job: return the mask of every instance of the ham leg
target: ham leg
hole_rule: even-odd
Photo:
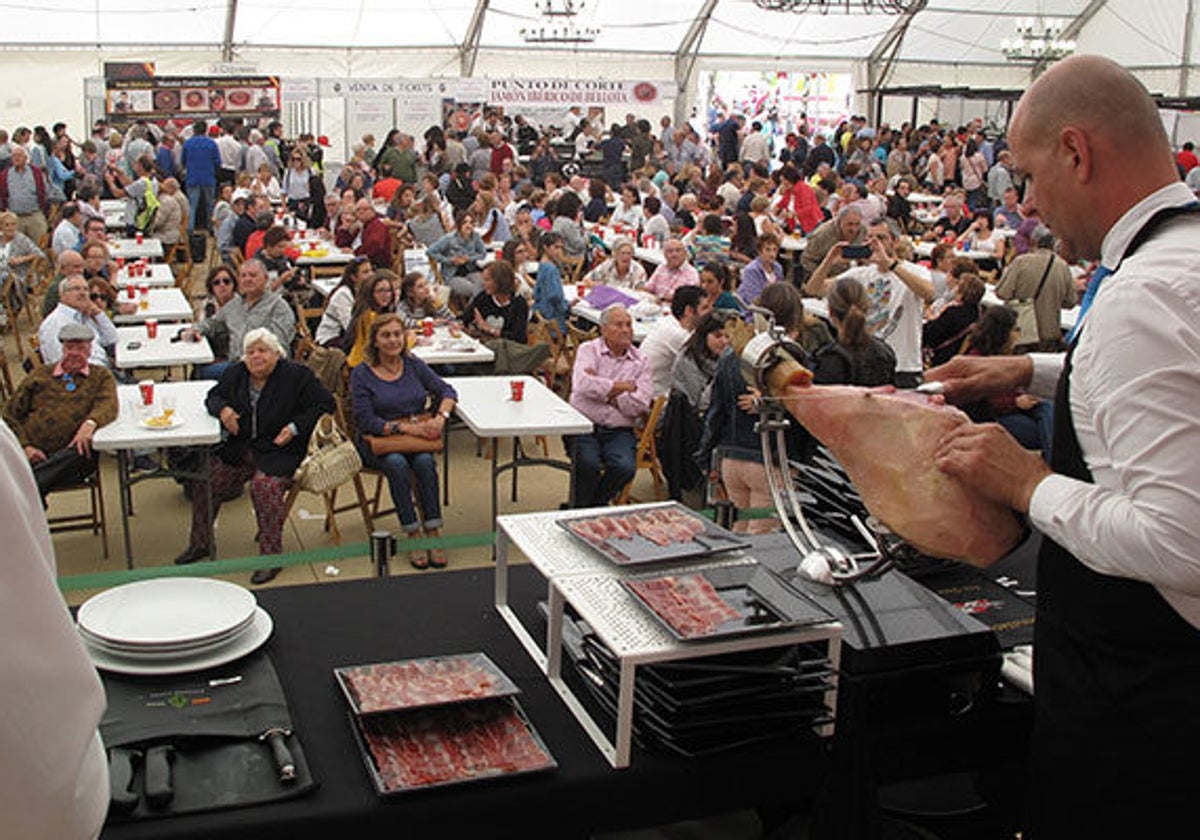
[[[899,536],[925,554],[985,566],[1001,558],[1019,542],[1023,528],[1009,509],[983,498],[968,485],[939,471],[932,456],[940,440],[951,428],[970,420],[958,409],[945,405],[941,398],[889,388],[870,389],[851,386],[810,386],[795,378],[781,389],[787,410],[835,455],[860,493],[869,511]]]

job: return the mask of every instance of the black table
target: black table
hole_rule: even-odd
[[[465,836],[584,837],[596,832],[659,824],[754,806],[807,809],[830,765],[827,743],[789,741],[707,758],[686,760],[674,756],[636,751],[631,768],[613,771],[592,744],[492,606],[493,570],[480,570],[269,589],[256,594],[275,621],[275,633],[267,646],[291,705],[293,719],[320,787],[312,796],[286,803],[111,826],[101,835],[109,840],[132,838],[267,838],[388,836],[402,829],[407,836]],[[331,674],[336,666],[478,650],[486,652],[523,690],[521,703],[559,764],[557,771],[379,799],[368,779],[346,719],[346,703]],[[530,567],[510,568],[510,602],[531,628],[537,626],[536,600],[545,597],[545,583]]]

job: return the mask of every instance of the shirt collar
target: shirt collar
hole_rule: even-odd
[[[1183,182],[1174,182],[1150,194],[1132,207],[1109,229],[1102,242],[1101,254],[1103,265],[1115,269],[1123,257],[1134,238],[1148,219],[1161,209],[1183,205],[1195,200],[1195,195]]]
[[[60,362],[56,364],[53,370],[53,376],[57,378],[62,378],[66,373],[60,360]],[[71,375],[74,376],[81,376],[85,377],[89,375],[89,364],[85,363],[81,370]]]
[[[600,350],[602,355],[606,355],[613,358],[620,359],[633,358],[632,354],[633,346],[631,345],[622,355],[618,356],[612,351],[607,342],[602,336],[599,340],[600,342]]]

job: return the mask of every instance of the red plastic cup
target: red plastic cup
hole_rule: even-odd
[[[587,291],[587,286],[583,283],[577,283],[576,294],[578,299],[582,299],[586,297]]]
[[[524,381],[519,379],[510,381],[511,398],[515,403],[523,400]]]
[[[127,296],[130,300],[134,299],[136,295],[136,286],[132,283],[128,283],[126,288]]]
[[[139,284],[138,290],[140,296],[144,297],[148,296],[150,289],[147,284]]]
[[[144,243],[144,236],[142,232],[138,231],[135,236],[136,243],[140,245]]]
[[[147,335],[149,339],[156,339],[158,332],[158,323],[156,319],[151,318],[146,320],[145,324],[147,329]]]
[[[143,406],[149,406],[153,404],[154,400],[154,382],[151,380],[143,380],[138,383]]]
[[[434,323],[432,318],[424,318],[422,325],[422,329],[424,337],[431,337],[434,332]]]
[[[122,257],[117,257],[116,261],[118,269],[118,271],[124,269],[125,265],[125,259]]]

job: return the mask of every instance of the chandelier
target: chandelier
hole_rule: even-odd
[[[906,12],[922,0],[753,0],[754,4],[760,8],[768,11],[801,13],[812,12],[821,14],[838,13],[851,14],[860,12],[864,14],[879,13],[893,15],[898,15]]]
[[[1015,24],[1016,39],[1004,39],[1001,43],[1001,50],[1008,61],[1018,62],[1037,63],[1043,61],[1055,61],[1070,55],[1076,51],[1076,41],[1062,38],[1067,22],[1061,19],[1019,18]]]
[[[594,42],[601,32],[600,27],[578,26],[570,21],[586,6],[586,0],[536,0],[535,7],[545,20],[545,25],[522,27],[519,31],[521,38],[527,43],[587,43]]]

